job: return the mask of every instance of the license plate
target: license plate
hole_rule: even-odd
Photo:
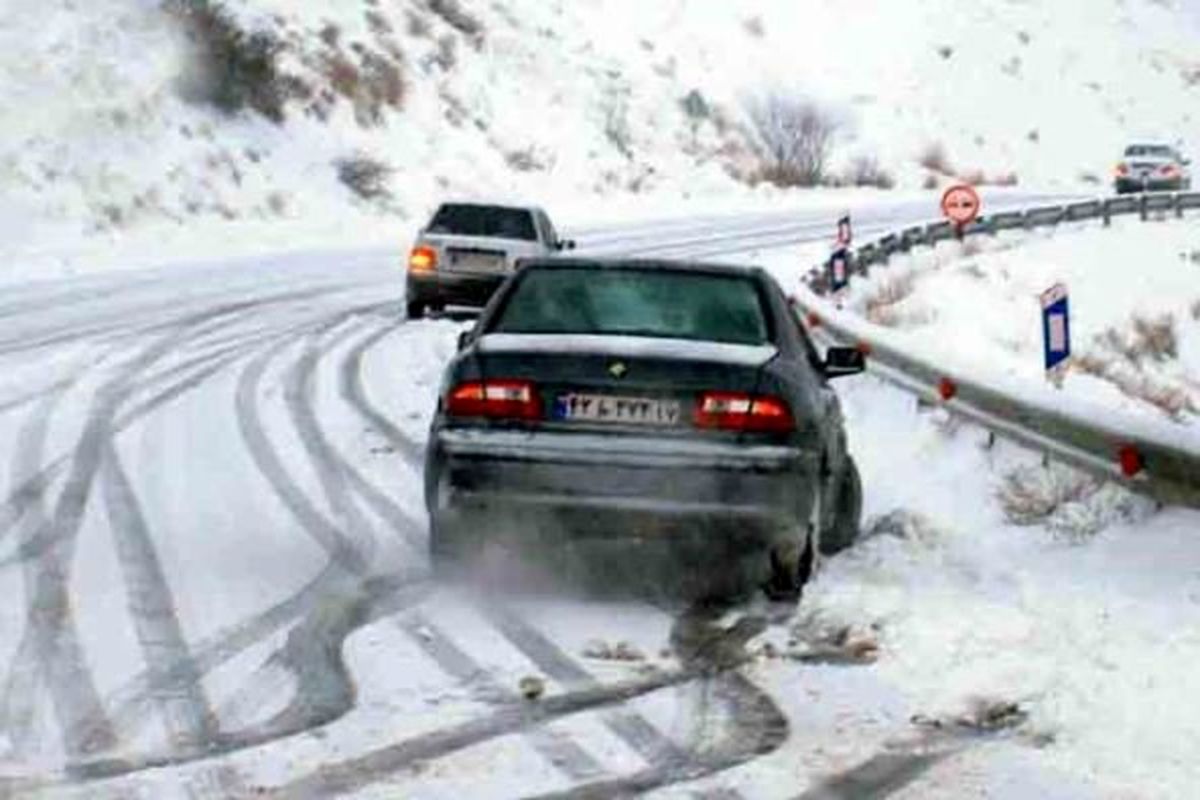
[[[450,262],[452,268],[467,271],[500,272],[504,270],[506,265],[504,257],[483,254],[461,253],[451,253]]]
[[[665,426],[678,425],[681,414],[680,401],[625,396],[579,393],[567,393],[556,398],[554,409],[554,418],[562,420],[591,421],[608,423]]]

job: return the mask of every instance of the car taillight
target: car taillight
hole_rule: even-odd
[[[486,380],[460,383],[449,392],[446,405],[447,413],[457,417],[481,417],[501,419],[535,420],[541,418],[541,405],[534,383],[518,380]]]
[[[1168,164],[1160,167],[1160,173],[1165,176],[1169,176],[1175,174],[1177,170],[1177,166]]]
[[[1115,170],[1116,174],[1122,176],[1128,175],[1129,171],[1129,167],[1124,163],[1120,163],[1116,165]]]
[[[701,428],[758,432],[789,432],[795,429],[794,420],[786,403],[778,397],[725,392],[706,392],[699,397],[694,416],[694,424]]]
[[[409,270],[419,272],[432,271],[437,268],[438,259],[436,250],[427,246],[418,246],[413,248],[410,254],[408,264]]]

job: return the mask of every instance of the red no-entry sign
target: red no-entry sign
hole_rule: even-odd
[[[960,228],[972,222],[979,214],[981,205],[979,196],[971,186],[964,184],[950,186],[942,195],[941,206],[944,216]]]

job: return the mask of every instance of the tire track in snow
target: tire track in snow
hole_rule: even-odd
[[[702,678],[706,682],[711,681],[713,689],[730,703],[734,709],[732,729],[725,738],[733,745],[693,754],[684,762],[655,766],[629,776],[587,784],[563,791],[532,796],[531,800],[591,800],[595,798],[632,797],[651,791],[711,776],[742,765],[775,751],[786,741],[789,724],[772,700],[742,675],[731,672]],[[723,789],[723,797],[741,797],[734,789]]]
[[[816,786],[797,796],[794,800],[881,800],[903,789],[918,779],[934,766],[955,753],[957,749],[943,749],[924,752],[882,752],[856,766],[823,781]]]
[[[8,496],[0,507],[0,538],[8,534],[21,520],[32,498],[41,497],[57,474],[70,463],[70,454],[55,459],[41,469],[33,473],[14,489],[10,490]],[[236,359],[236,355],[223,359],[210,370],[203,371],[192,379],[171,387],[119,415],[113,427],[114,435],[122,432],[151,411],[198,385],[209,376]],[[215,309],[196,318],[193,323],[200,324],[228,315],[240,313],[250,314],[260,310],[260,303],[238,303],[226,307]],[[22,547],[16,557],[0,560],[0,569],[21,559],[36,557],[41,553],[34,548]],[[279,335],[294,333],[300,328],[292,328]],[[307,298],[310,293],[300,293],[301,298]]]
[[[10,526],[32,511],[34,533],[16,556],[26,574],[26,584],[35,587],[28,608],[26,630],[10,668],[0,709],[12,739],[24,743],[31,733],[38,681],[49,679],[61,723],[74,733],[67,733],[67,752],[74,757],[110,747],[115,743],[115,729],[103,709],[88,675],[81,674],[85,660],[68,616],[70,605],[66,594],[67,572],[56,548],[77,529],[100,458],[100,447],[138,418],[202,382],[238,355],[233,354],[159,394],[134,412],[115,421],[121,404],[137,388],[133,381],[142,365],[148,366],[180,342],[187,328],[182,328],[161,339],[154,347],[123,369],[120,377],[102,386],[71,462],[65,457],[38,471],[50,409],[25,426],[19,437],[17,475],[34,473],[12,494],[5,508]],[[71,471],[53,520],[42,509],[43,496],[57,472],[70,463]],[[56,674],[39,668],[50,650],[65,648],[63,662],[68,670],[67,675],[43,679],[42,674]],[[192,321],[193,328],[251,308],[242,303],[205,314]]]
[[[273,494],[278,498],[308,536],[324,549],[332,561],[340,565],[349,575],[360,575],[366,572],[366,562],[353,541],[339,527],[320,512],[297,482],[291,476],[267,434],[259,408],[259,394],[268,368],[293,342],[283,339],[259,355],[246,367],[239,379],[236,391],[237,420],[243,441],[258,471],[266,480]]]
[[[0,730],[4,730],[16,754],[25,754],[31,749],[36,703],[42,675],[35,669],[37,640],[31,635],[23,638],[15,653],[6,681],[0,707]],[[41,461],[50,420],[61,398],[60,394],[50,394],[18,432],[12,470],[14,477],[36,472]],[[49,523],[43,498],[44,485],[39,484],[35,489],[20,496],[22,512],[29,528],[38,529]],[[36,585],[38,578],[37,565],[26,561],[22,566],[22,577],[26,588]],[[78,381],[80,376],[76,376],[71,385]],[[17,665],[27,665],[17,670]]]
[[[191,654],[176,611],[174,599],[144,514],[114,444],[110,440],[103,454],[102,492],[119,563],[123,574],[129,611],[150,677],[150,692],[164,721],[170,746],[178,751],[204,751],[219,741],[217,720],[201,685],[201,675]]]
[[[66,483],[50,518],[39,513],[30,541],[38,544],[39,558],[23,561],[26,590],[26,627],[10,670],[1,705],[20,742],[30,735],[36,693],[24,691],[40,680],[49,693],[69,760],[110,749],[117,744],[116,732],[107,719],[76,629],[69,590],[70,571],[79,532],[107,440],[114,434],[113,424],[121,404],[131,391],[133,378],[165,355],[184,335],[186,327],[161,337],[142,350],[99,387],[92,402],[84,429],[75,447]],[[35,423],[34,435],[44,440],[47,419]],[[28,503],[31,509],[39,509],[42,501],[40,493]]]
[[[631,775],[578,786],[564,791],[537,795],[535,800],[589,800],[593,798],[627,797],[711,776],[745,764],[777,750],[789,737],[788,719],[771,698],[737,670],[748,658],[743,647],[750,637],[762,630],[762,624],[751,619],[749,626],[740,621],[726,630],[716,626],[718,612],[696,609],[687,611],[676,620],[671,636],[672,645],[687,669],[698,676],[697,688],[703,693],[699,703],[703,716],[710,694],[723,701],[732,713],[723,744],[706,751],[692,748],[685,759],[657,764]],[[714,789],[724,797],[741,797],[733,788]],[[704,648],[692,648],[701,641],[705,643]]]
[[[625,703],[653,692],[687,683],[696,677],[695,673],[680,671],[657,675],[649,678],[546,697],[532,703],[524,702],[497,710],[489,715],[377,748],[362,755],[320,766],[303,776],[282,786],[255,790],[256,796],[268,798],[295,798],[299,800],[350,793],[386,779],[395,773],[418,763],[445,756],[500,737],[525,731],[574,714],[603,709]]]
[[[196,663],[203,673],[259,641],[266,635],[301,617],[282,649],[268,658],[264,667],[275,665],[294,671],[299,689],[287,707],[267,721],[236,730],[223,730],[218,740],[204,751],[141,754],[122,758],[98,758],[73,762],[65,771],[69,785],[120,778],[151,770],[181,766],[267,745],[336,721],[354,706],[355,690],[340,655],[347,637],[365,626],[413,607],[425,599],[430,589],[424,582],[380,579],[365,582],[348,578],[340,568],[334,567],[336,587],[321,576],[309,584],[317,594],[304,597],[296,595],[272,611],[274,627],[270,631],[256,621],[238,624],[229,634],[222,634],[197,649]],[[0,792],[25,791],[57,785],[61,781],[13,778],[0,780]],[[144,691],[146,676],[139,676]],[[144,704],[146,698],[138,697],[133,700]]]
[[[433,623],[415,611],[397,624],[445,672],[461,684],[472,689],[480,699],[493,704],[514,703],[520,700],[519,695],[506,689]],[[530,729],[526,734],[535,750],[565,775],[574,780],[594,779],[604,774],[606,770],[586,750],[565,734],[559,734],[542,727]]]
[[[419,473],[423,471],[424,448],[405,433],[369,401],[363,379],[363,362],[366,354],[395,329],[391,326],[382,328],[355,345],[343,365],[340,378],[340,395],[373,426],[404,459],[410,467]]]
[[[340,658],[341,643],[353,630],[385,613],[393,613],[416,602],[426,591],[424,586],[377,580],[364,584],[359,576],[332,562],[299,593],[252,620],[233,627],[197,648],[196,670],[203,674],[299,616],[309,614],[289,636],[288,644],[272,658],[293,672],[306,691],[301,691],[291,705],[268,723],[243,731],[226,733],[204,753],[187,753],[127,759],[94,760],[74,763],[69,771],[75,779],[88,780],[125,774],[152,767],[179,764],[202,757],[258,745],[312,728],[342,715],[353,703],[353,689]],[[147,712],[154,677],[146,672],[121,690],[121,718],[127,723]],[[290,338],[277,344],[247,367],[239,381],[239,396],[245,396],[245,387],[261,381],[264,355],[274,358],[291,342]],[[328,330],[365,309],[352,309],[320,322],[320,330]],[[285,504],[296,514],[298,497],[285,491]],[[310,508],[299,513],[311,522],[321,514]],[[373,610],[363,612],[366,597]],[[315,360],[300,362],[315,369]]]
[[[590,673],[566,654],[554,643],[506,606],[492,602],[478,607],[486,619],[510,642],[546,674],[571,690],[599,688],[600,684]],[[689,761],[689,754],[660,732],[641,715],[625,710],[611,710],[602,715],[602,721],[612,732],[651,764],[660,767],[676,766]]]

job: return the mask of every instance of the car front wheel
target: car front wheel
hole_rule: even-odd
[[[854,460],[848,457],[845,467],[840,477],[833,509],[833,516],[828,528],[822,531],[821,542],[821,554],[826,556],[835,554],[850,547],[858,537],[860,531],[863,500],[863,491],[860,473]]]
[[[419,319],[423,317],[425,312],[425,305],[416,301],[411,301],[406,304],[406,315],[408,319]]]

